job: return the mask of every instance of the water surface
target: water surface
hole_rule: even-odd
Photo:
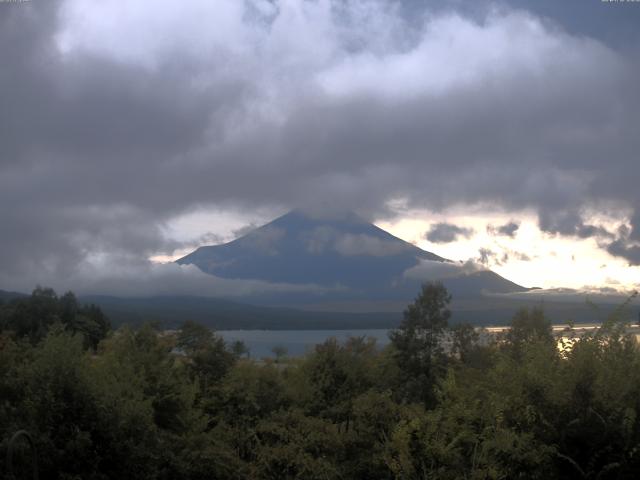
[[[391,329],[355,329],[351,330],[225,330],[217,331],[228,343],[238,340],[243,341],[249,349],[250,356],[257,359],[276,356],[272,349],[282,346],[286,351],[288,356],[300,356],[312,350],[315,345],[322,343],[333,336],[340,342],[344,342],[350,337],[371,337],[376,339],[376,343],[379,348],[386,346],[389,342],[388,334]],[[578,336],[597,328],[597,324],[579,324],[574,326],[574,331]],[[503,326],[495,327],[484,327],[489,337],[502,332],[508,328]],[[554,335],[568,339],[562,332],[569,325],[553,325]],[[633,326],[628,330],[635,335],[640,344],[640,327]],[[481,334],[481,341],[487,341],[487,337]]]
[[[235,330],[217,331],[228,343],[238,340],[243,341],[248,348],[252,358],[274,357],[273,347],[284,347],[289,356],[300,356],[313,349],[316,344],[320,344],[329,338],[334,337],[339,341],[344,342],[350,337],[361,337],[365,336],[375,338],[378,346],[383,347],[389,343],[388,329],[358,329],[354,330]]]

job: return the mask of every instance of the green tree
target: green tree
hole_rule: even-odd
[[[58,298],[55,292],[50,288],[45,288],[38,286],[32,293],[31,297],[15,299],[4,307],[5,313],[4,328],[9,331],[17,338],[26,338],[34,345],[45,337],[50,327],[55,323],[61,321]]]
[[[474,327],[467,323],[462,323],[454,326],[451,330],[451,353],[459,359],[463,363],[469,363],[478,358],[473,354],[477,353],[478,347],[479,336]]]
[[[308,402],[304,405],[309,413],[328,419],[337,424],[346,431],[350,429],[354,399],[372,387],[375,380],[374,359],[376,355],[375,339],[358,337],[348,339],[344,346],[333,337],[315,347],[315,351],[307,357],[301,366],[309,391]]]
[[[239,359],[246,355],[248,358],[250,355],[250,351],[246,344],[242,341],[241,340],[237,340],[231,343],[231,350],[234,355]]]
[[[43,339],[49,330],[56,322],[60,322],[69,332],[82,334],[85,348],[91,348],[95,350],[99,342],[107,336],[110,330],[110,322],[98,306],[92,305],[80,305],[72,292],[65,293],[62,297],[58,297],[52,289],[48,288],[37,287],[30,297],[14,299],[7,304],[0,307],[0,330],[11,332],[15,338],[26,338],[34,345]]]
[[[286,358],[288,353],[288,349],[285,346],[281,345],[275,345],[271,350],[272,352],[275,356],[275,363],[279,363],[283,362]]]
[[[257,426],[256,435],[258,440],[255,460],[252,464],[249,478],[269,480],[330,480],[344,478],[340,473],[340,469],[343,449],[341,439],[334,424],[326,420],[304,415],[299,409],[276,413],[263,421]]]
[[[178,333],[176,341],[176,347],[185,353],[188,368],[194,379],[198,382],[200,389],[203,394],[211,387],[215,385],[230,369],[237,360],[237,355],[228,349],[224,339],[216,334],[209,328],[195,322],[188,321],[183,324]]]
[[[223,440],[226,445],[233,450],[240,461],[249,463],[255,460],[257,444],[256,429],[258,424],[275,412],[288,408],[292,402],[280,372],[273,364],[258,365],[253,362],[244,360],[236,364],[209,395],[204,407],[209,414],[209,426],[214,437]]]
[[[519,359],[530,344],[542,344],[546,346],[555,353],[556,351],[556,341],[554,337],[551,322],[544,314],[544,310],[540,307],[535,307],[531,308],[522,308],[518,310],[512,319],[509,328],[500,336],[504,347],[515,357]]]
[[[86,348],[96,349],[100,341],[107,337],[110,327],[110,322],[99,307],[94,304],[80,306],[74,292],[67,292],[59,299],[60,317],[62,322],[68,330],[74,333],[80,333],[84,339],[84,344]]]
[[[401,371],[400,386],[405,401],[421,401],[428,405],[432,405],[435,399],[434,394],[434,388],[437,381],[446,370],[446,357],[443,347],[443,339],[451,313],[448,307],[451,297],[441,282],[430,282],[424,284],[420,293],[413,303],[408,306],[404,313],[404,318],[398,329],[392,331],[389,336],[394,350],[395,357]]]

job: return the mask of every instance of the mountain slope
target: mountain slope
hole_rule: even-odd
[[[206,273],[229,279],[255,279],[276,283],[318,285],[329,289],[331,293],[324,295],[332,299],[411,299],[422,281],[439,277],[408,277],[406,272],[421,263],[428,266],[441,264],[454,271],[442,279],[455,296],[479,296],[484,291],[499,293],[526,291],[526,289],[489,271],[464,272],[457,264],[402,240],[352,214],[324,218],[311,216],[299,211],[293,211],[227,244],[201,247],[192,253],[178,260],[178,264],[193,264]],[[297,293],[297,299],[279,297],[278,301],[285,303],[310,300]]]
[[[224,278],[255,279],[283,283],[358,286],[384,281],[416,264],[416,258],[440,261],[444,259],[397,238],[385,231],[354,216],[332,219],[314,219],[297,211],[293,211],[227,244],[201,247],[191,254],[177,261],[181,264],[194,264],[204,271]]]

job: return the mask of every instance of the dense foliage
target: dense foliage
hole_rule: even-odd
[[[6,471],[5,452],[10,434],[24,428],[33,434],[39,455],[40,479],[331,479],[637,478],[640,471],[640,353],[633,337],[626,334],[622,310],[617,311],[599,329],[577,341],[565,340],[560,348],[541,309],[523,310],[514,315],[512,329],[491,342],[468,326],[449,327],[449,295],[440,284],[427,284],[405,314],[404,322],[391,335],[391,345],[380,351],[370,338],[352,338],[343,345],[331,338],[302,359],[250,360],[242,345],[229,345],[208,329],[187,321],[178,332],[163,332],[149,325],[136,329],[124,327],[112,332],[99,308],[79,305],[71,293],[58,298],[51,290],[37,289],[32,296],[0,305],[0,472]]]

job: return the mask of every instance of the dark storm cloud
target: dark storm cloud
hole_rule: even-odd
[[[497,226],[489,225],[487,227],[487,232],[492,235],[507,236],[511,238],[515,237],[520,227],[520,224],[514,221],[511,221],[505,224]]]
[[[450,243],[456,241],[461,237],[464,238],[468,238],[472,236],[474,232],[472,228],[467,228],[444,222],[431,225],[430,230],[425,234],[425,238],[431,242],[436,243]]]
[[[640,245],[633,243],[629,243],[624,239],[617,239],[607,245],[607,251],[611,254],[615,256],[623,257],[628,261],[630,265],[640,265]]]
[[[409,207],[445,208],[453,204],[492,203],[503,209],[535,208],[545,231],[598,237],[610,252],[634,260],[640,235],[640,194],[635,184],[640,174],[638,162],[640,110],[637,56],[602,33],[616,29],[615,23],[594,33],[565,19],[567,13],[540,13],[554,22],[506,6],[462,11],[458,1],[434,11],[429,5],[408,21],[403,12],[411,5],[367,0],[302,2],[220,0],[216,2],[89,2],[70,0],[63,2],[0,3],[0,218],[2,225],[0,287],[9,287],[18,274],[38,282],[39,275],[71,275],[85,264],[127,262],[177,247],[162,235],[165,222],[200,205],[229,205],[250,210],[258,205],[351,208],[372,216],[388,213],[387,201],[401,197]],[[583,212],[602,207],[628,216],[629,235],[600,231]]]
[[[162,216],[183,209],[185,204],[176,204],[167,190],[152,178],[164,169],[168,176],[176,172],[168,164],[197,144],[205,128],[215,126],[215,112],[241,87],[221,84],[215,92],[207,89],[197,93],[176,87],[185,79],[185,64],[168,59],[159,73],[80,52],[63,58],[55,47],[54,37],[59,28],[57,11],[62,2],[29,2],[17,4],[0,4],[0,54],[4,64],[0,74],[1,109],[0,158],[0,217],[3,223],[0,277],[4,286],[26,276],[34,282],[40,279],[72,275],[84,261],[107,255],[113,260],[131,263],[152,253],[181,246],[163,238],[161,230]]]

